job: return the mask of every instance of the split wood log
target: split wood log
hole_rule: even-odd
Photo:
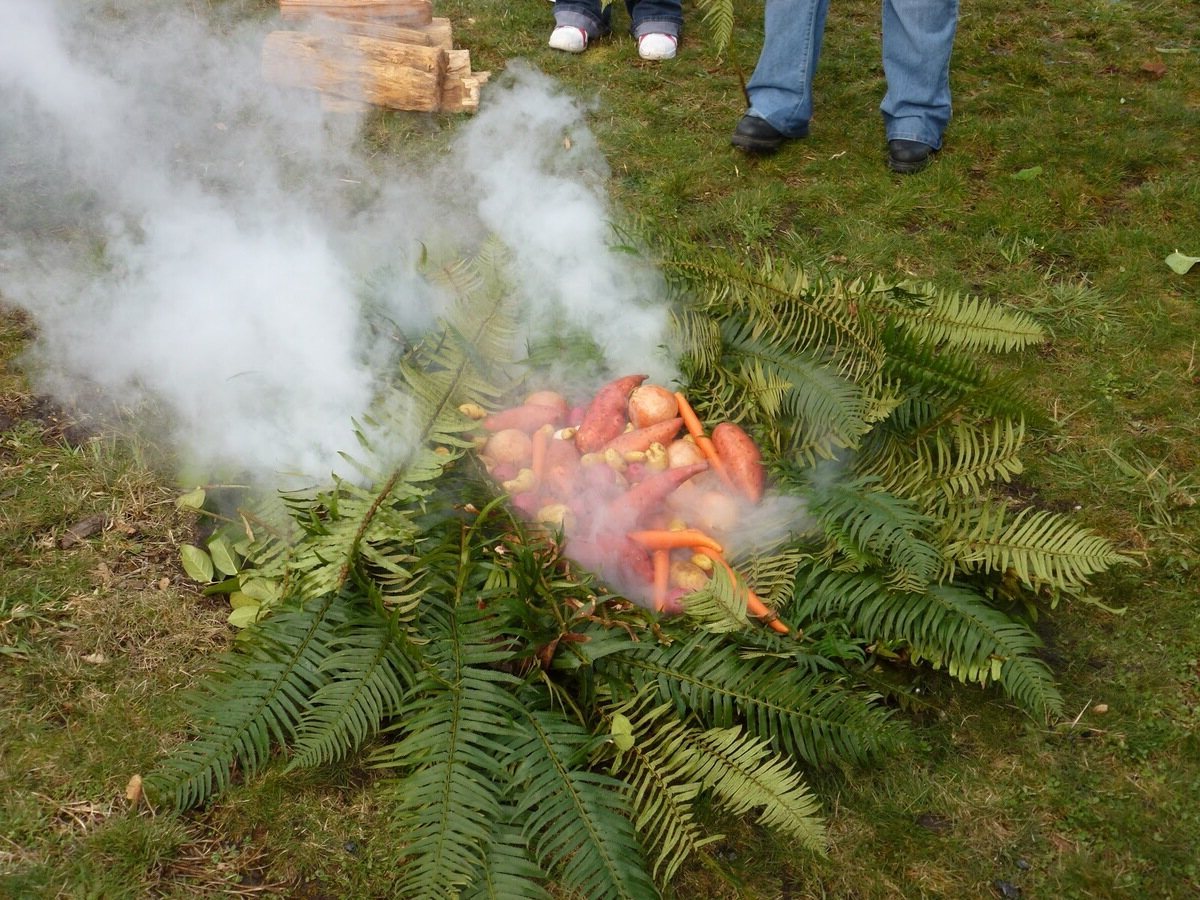
[[[314,89],[340,97],[394,109],[431,112],[440,110],[447,54],[439,48],[393,42],[358,35],[276,31],[268,34],[264,40],[262,66],[267,81],[287,87]]]
[[[456,112],[474,112],[478,110],[480,98],[480,87],[491,77],[489,72],[471,72],[470,54],[469,50],[451,50],[446,53],[447,59],[447,66],[440,103],[441,111],[449,113]]]
[[[349,20],[382,22],[399,25],[429,25],[432,20],[432,0],[279,0],[280,15],[286,20],[306,19],[315,16],[325,16]]]
[[[310,32],[322,34],[347,34],[386,41],[431,47],[437,46],[437,37],[428,30],[431,26],[407,27],[371,22],[363,22],[335,19],[323,16],[312,21],[307,27]]]

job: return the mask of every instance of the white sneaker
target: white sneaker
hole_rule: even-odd
[[[647,33],[638,38],[638,51],[641,58],[647,60],[667,60],[675,57],[678,42],[676,36],[663,33]]]
[[[587,48],[587,33],[575,26],[564,25],[555,27],[548,42],[551,48],[571,53],[581,53]]]

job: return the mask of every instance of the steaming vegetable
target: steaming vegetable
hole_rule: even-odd
[[[605,449],[614,449],[623,454],[632,451],[646,451],[653,443],[664,444],[671,442],[682,426],[683,422],[678,416],[673,418],[623,433],[615,437],[605,445]]]
[[[761,452],[755,443],[741,427],[731,422],[722,422],[715,427],[712,434],[712,442],[718,455],[723,462],[733,484],[751,500],[757,503],[762,498],[765,481],[765,470],[761,461]]]
[[[649,376],[643,375],[628,375],[610,382],[599,390],[586,410],[575,436],[576,445],[582,453],[597,452],[613,439],[624,432],[627,423],[626,411],[629,395]]]
[[[642,384],[631,392],[628,403],[628,418],[635,428],[643,428],[678,417],[678,403],[673,393],[664,387],[653,384]]]
[[[530,436],[523,431],[515,428],[509,428],[497,431],[489,438],[482,451],[483,455],[498,464],[524,465],[531,460],[532,444]]]
[[[558,407],[538,404],[526,404],[499,411],[483,419],[482,424],[485,429],[494,432],[507,429],[516,429],[530,433],[545,425],[555,425],[561,422],[564,414]]]

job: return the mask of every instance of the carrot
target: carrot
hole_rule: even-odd
[[[531,469],[534,475],[536,484],[541,484],[546,470],[546,460],[549,443],[554,432],[554,425],[548,424],[539,428],[533,433],[531,441]]]
[[[653,576],[653,607],[655,611],[662,611],[666,605],[667,595],[669,587],[670,567],[670,550],[665,548],[652,550]]]
[[[777,615],[765,605],[752,589],[747,586],[747,611],[764,622],[777,633],[784,634],[789,634],[790,630],[787,625],[780,621]],[[709,557],[724,568],[736,585],[739,581],[738,577],[730,565],[720,554],[700,548],[699,552]]]
[[[706,435],[704,427],[685,396],[682,392],[676,392],[675,396],[679,406],[679,413],[689,433],[711,466],[728,486],[733,486],[732,480],[726,468],[711,439]]]
[[[723,552],[722,546],[710,536],[697,529],[661,530],[651,529],[630,532],[629,537],[651,550],[674,549],[678,548],[689,549],[708,549],[719,554]]]

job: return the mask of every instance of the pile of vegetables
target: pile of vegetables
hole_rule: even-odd
[[[479,455],[492,479],[509,495],[512,505],[531,522],[560,534],[566,555],[603,578],[636,604],[667,614],[683,613],[688,595],[705,588],[718,569],[744,594],[748,611],[783,635],[790,631],[727,563],[724,541],[734,535],[742,518],[764,499],[766,475],[759,449],[743,428],[732,422],[717,423],[710,436],[684,396],[634,373],[608,382],[584,405],[572,406],[562,394],[552,390],[533,391],[521,404],[490,414],[475,405],[462,410],[478,419],[485,434]]]

